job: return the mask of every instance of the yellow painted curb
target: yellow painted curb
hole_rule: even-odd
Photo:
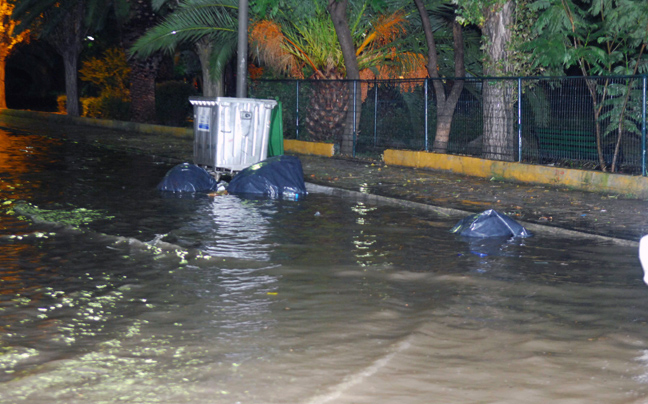
[[[288,152],[292,152],[302,154],[319,155],[317,156],[332,157],[334,154],[334,144],[328,143],[323,143],[302,141],[291,139],[284,139],[284,150]]]
[[[591,171],[507,162],[487,160],[477,158],[416,151],[396,150],[389,149],[384,152],[384,163],[390,165],[449,171],[456,173],[479,177],[542,184],[560,187],[567,187],[585,191],[618,194],[644,199],[648,199],[648,178],[641,176],[632,176]]]

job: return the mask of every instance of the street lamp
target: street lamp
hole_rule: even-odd
[[[238,21],[238,36],[237,59],[237,70],[236,93],[236,98],[246,98],[247,94],[247,59],[248,37],[247,33],[248,29],[248,0],[239,0]]]

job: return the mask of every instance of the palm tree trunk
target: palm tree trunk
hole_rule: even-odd
[[[129,62],[131,70],[130,76],[131,112],[131,119],[133,122],[152,123],[156,121],[155,104],[155,82],[161,57],[159,56],[154,56],[143,60],[137,59],[133,59]]]
[[[135,122],[150,123],[155,121],[155,83],[161,59],[161,55],[155,55],[144,59],[131,58],[128,63],[131,68],[130,82],[131,106],[131,120]],[[123,45],[125,49],[130,49],[137,39],[143,35],[147,29],[153,26],[158,19],[152,9],[151,1],[140,1],[132,2],[132,10],[133,16],[129,20],[124,29]]]
[[[305,121],[305,126],[306,130],[309,134],[311,140],[316,141],[334,141],[344,145],[344,133],[348,116],[349,98],[348,83],[342,80],[342,74],[338,72],[333,71],[331,72],[323,72],[325,79],[311,82],[312,88]],[[350,147],[352,152],[353,145],[346,144],[346,148]]]
[[[346,78],[349,80],[360,80],[359,68],[350,29],[348,23],[346,10],[347,8],[348,0],[329,0],[327,8],[331,16],[342,52],[346,70]],[[340,153],[344,155],[353,155],[355,152],[355,142],[357,138],[357,134],[356,129],[360,122],[362,101],[358,95],[349,97],[349,105],[346,106],[346,119],[340,143]],[[349,81],[349,94],[353,94],[353,81]]]
[[[209,38],[201,38],[196,44],[196,51],[201,65],[203,97],[222,97],[224,94],[223,80],[222,75],[218,78],[213,78],[213,77],[210,71],[210,58],[213,48],[213,44]]]

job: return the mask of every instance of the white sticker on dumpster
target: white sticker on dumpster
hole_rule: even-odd
[[[201,107],[197,107],[197,130],[205,131],[209,131],[210,127],[210,108]]]

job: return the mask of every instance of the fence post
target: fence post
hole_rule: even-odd
[[[518,77],[518,162],[522,162],[522,81],[520,77]]]
[[[375,93],[374,102],[374,147],[377,147],[377,116],[378,110],[377,106],[378,102],[378,88],[376,79],[374,79],[374,89]]]
[[[300,84],[299,80],[296,80],[296,120],[296,139],[299,140],[299,90]]]
[[[353,144],[352,157],[356,158],[356,154],[357,132],[357,124],[356,119],[357,117],[356,112],[356,107],[357,85],[357,80],[354,79],[353,84]]]
[[[646,170],[646,152],[647,154],[646,145],[646,109],[647,97],[646,92],[647,88],[647,80],[648,76],[644,75],[643,77],[642,94],[642,175],[645,176],[647,175]]]
[[[425,78],[424,85],[424,127],[425,147],[425,151],[428,152],[429,151],[428,142],[428,78]]]

